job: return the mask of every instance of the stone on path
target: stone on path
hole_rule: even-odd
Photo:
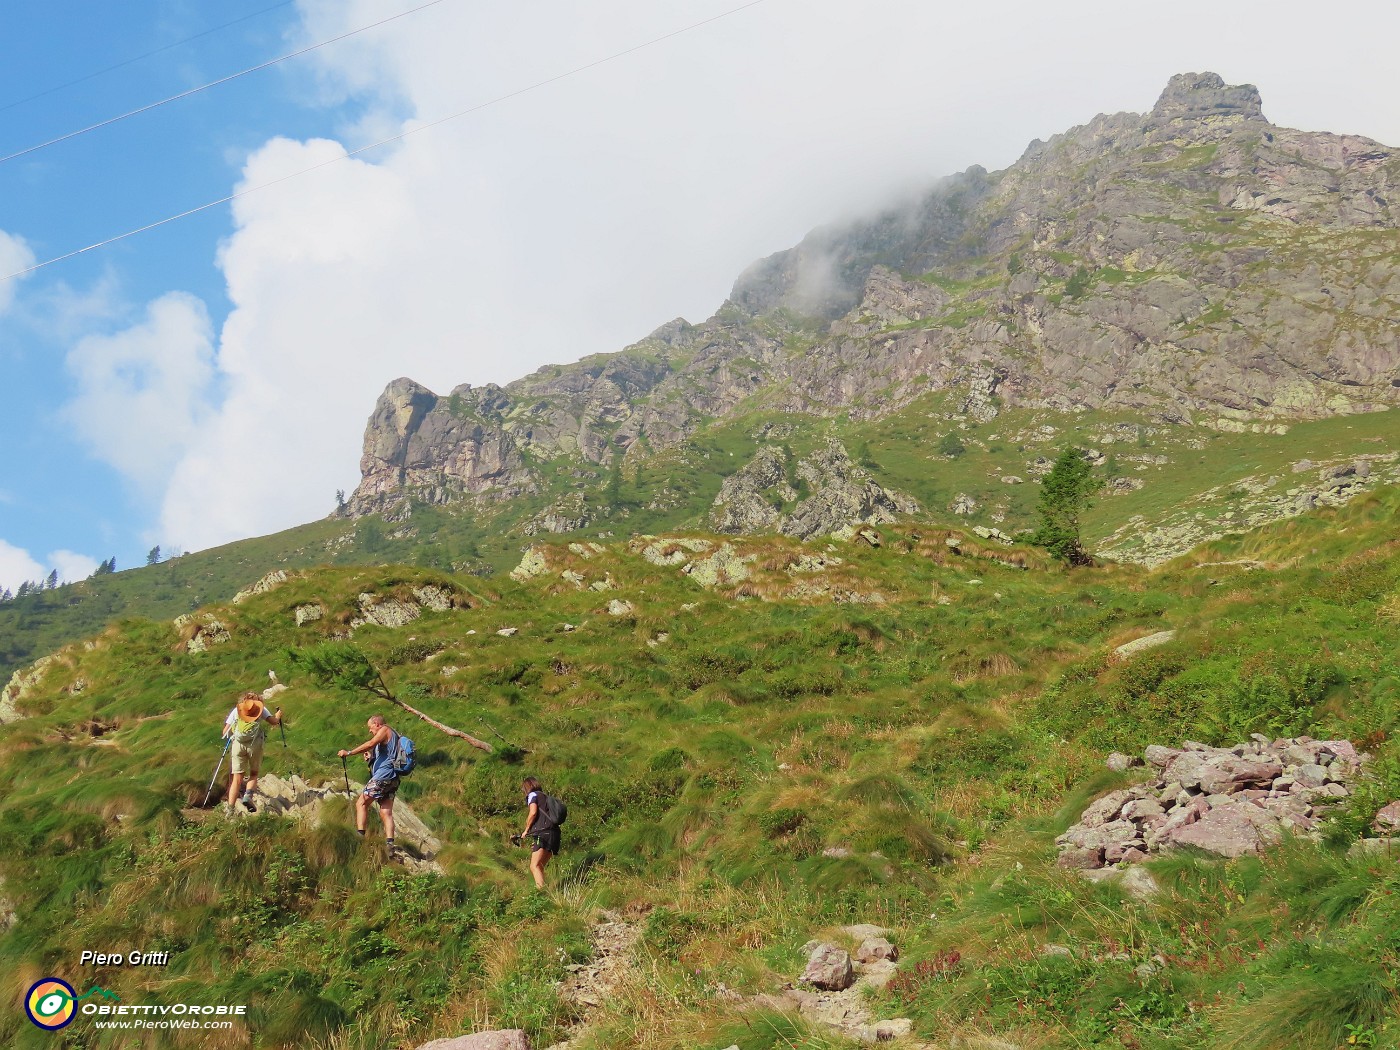
[[[531,1043],[525,1032],[519,1029],[491,1031],[450,1038],[434,1040],[418,1047],[417,1050],[531,1050]]]
[[[871,937],[864,939],[854,954],[856,961],[862,963],[872,963],[885,960],[894,961],[898,959],[898,949],[889,941],[882,937]]]
[[[850,954],[834,945],[828,944],[821,944],[811,951],[808,963],[800,979],[804,983],[829,991],[841,991],[850,987],[855,980]]]
[[[867,923],[860,923],[841,927],[841,932],[855,939],[860,940],[871,938],[889,938],[890,932],[887,928]]]

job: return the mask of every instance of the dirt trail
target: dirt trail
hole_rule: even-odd
[[[560,985],[560,995],[563,1000],[579,1007],[582,1017],[567,1039],[554,1045],[546,1050],[572,1050],[589,1028],[591,1016],[611,995],[620,984],[631,965],[633,948],[640,936],[640,930],[636,925],[623,921],[615,913],[603,912],[590,931],[594,954],[589,962],[568,967],[569,974]]]

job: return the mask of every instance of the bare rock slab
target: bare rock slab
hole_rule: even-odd
[[[1113,652],[1114,657],[1121,660],[1128,658],[1140,652],[1166,644],[1174,640],[1176,634],[1175,630],[1167,630],[1145,636],[1116,647]]]

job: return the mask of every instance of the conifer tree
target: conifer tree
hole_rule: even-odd
[[[1037,508],[1041,523],[1032,541],[1047,548],[1054,557],[1070,565],[1089,565],[1092,560],[1082,547],[1080,517],[1091,504],[1091,496],[1100,486],[1100,479],[1094,475],[1086,453],[1081,448],[1067,447],[1060,454],[1050,472],[1043,480]]]

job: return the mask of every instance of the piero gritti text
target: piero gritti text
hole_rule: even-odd
[[[170,953],[166,951],[144,952],[140,951],[105,953],[83,950],[78,965],[141,967],[162,967],[167,965]]]

